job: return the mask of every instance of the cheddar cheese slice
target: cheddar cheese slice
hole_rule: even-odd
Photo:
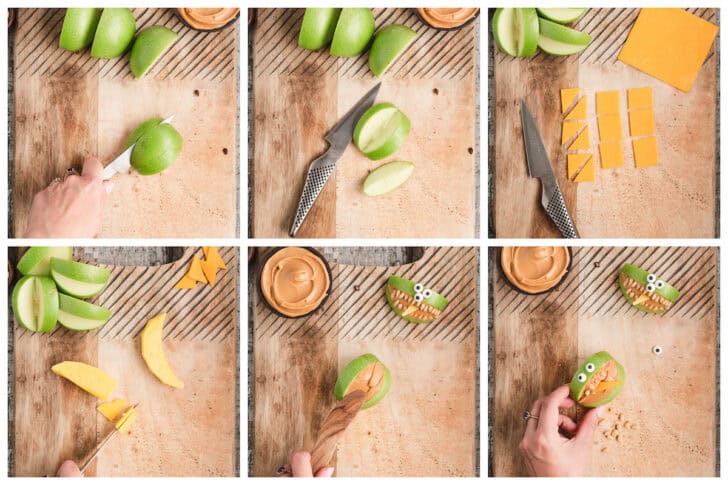
[[[184,275],[180,281],[175,285],[175,288],[180,289],[190,289],[195,287],[197,283],[196,280],[195,280],[187,275]]]
[[[586,164],[582,170],[576,175],[573,181],[577,183],[582,182],[593,182],[595,179],[595,167],[594,160],[592,157]]]
[[[570,180],[573,180],[575,176],[591,157],[591,154],[587,153],[578,153],[574,154],[567,154],[567,175]]]
[[[567,110],[578,96],[580,92],[580,88],[567,88],[561,89],[561,112],[565,114]]]
[[[619,91],[602,91],[596,93],[596,111],[597,115],[618,115],[620,111],[619,108]]]
[[[588,128],[586,123],[578,122],[566,122],[562,124],[562,136],[561,143],[565,144],[575,135],[584,128]]]
[[[582,97],[568,114],[565,118],[565,120],[586,120],[587,114],[587,97]]]
[[[611,141],[620,140],[622,137],[622,131],[620,117],[619,115],[606,115],[598,117],[598,121],[599,137],[601,141]]]
[[[658,165],[658,155],[656,139],[655,137],[647,137],[633,140],[633,146],[635,165],[637,168],[641,168]]]
[[[652,88],[648,87],[642,88],[632,88],[627,90],[628,108],[630,110],[646,108],[652,108],[653,104]]]
[[[589,149],[590,147],[589,134],[589,130],[587,125],[586,127],[577,137],[573,143],[569,146],[569,150],[576,150]]]
[[[198,282],[203,283],[207,283],[207,280],[201,266],[201,260],[197,256],[193,256],[187,275],[190,278]]]
[[[655,128],[654,113],[651,109],[643,110],[630,111],[629,114],[630,133],[632,137],[640,136],[655,135]]]
[[[214,263],[205,260],[200,262],[201,267],[204,274],[210,286],[214,286],[216,278],[216,274],[217,268]]]
[[[619,141],[600,143],[599,147],[601,166],[603,169],[620,167],[624,165],[624,161],[622,147],[622,143]]]
[[[203,252],[206,260],[212,263],[219,269],[226,270],[227,268],[225,264],[216,247],[203,247]]]

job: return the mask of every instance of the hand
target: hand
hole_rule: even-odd
[[[303,477],[318,477],[327,478],[332,477],[334,471],[334,467],[325,467],[317,470],[315,474],[313,473],[310,453],[303,451],[296,451],[291,456],[290,469],[288,466],[282,467],[278,470],[278,474],[282,476]]]
[[[35,195],[31,207],[25,238],[91,238],[97,236],[101,229],[104,203],[107,195],[113,188],[113,183],[102,180],[103,166],[96,158],[88,158],[84,161],[82,175],[70,174],[64,180],[52,182],[48,187]]]
[[[594,438],[602,408],[598,407],[589,410],[578,425],[570,417],[559,414],[559,408],[572,408],[577,404],[569,397],[569,386],[565,383],[543,399],[536,400],[529,413],[539,419],[528,419],[525,432],[519,447],[531,475],[536,476],[586,476],[589,470]],[[563,436],[562,431],[574,437]]]
[[[57,473],[57,477],[84,477],[80,470],[76,463],[70,460],[66,460],[60,466]]]

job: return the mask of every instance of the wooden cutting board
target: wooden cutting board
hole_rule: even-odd
[[[215,287],[199,286],[191,291],[172,288],[186,271],[193,254],[202,255],[200,248],[190,248],[175,262],[154,267],[112,266],[109,286],[93,301],[112,310],[114,314],[105,326],[90,332],[71,332],[59,326],[51,334],[36,334],[24,330],[12,322],[14,349],[13,416],[14,476],[53,476],[62,460],[81,458],[101,440],[113,426],[95,410],[99,400],[51,372],[52,365],[65,360],[82,361],[107,371],[118,383],[111,397],[139,403],[139,418],[128,435],[116,436],[86,472],[86,476],[235,476],[237,472],[237,388],[238,248],[221,248],[220,252],[229,269],[219,272]],[[139,335],[148,318],[167,311],[164,347],[171,366],[185,383],[184,389],[177,390],[159,382],[146,366],[140,354]]]
[[[24,233],[33,196],[72,166],[79,169],[85,156],[96,155],[105,165],[122,152],[129,133],[141,122],[152,117],[175,116],[173,124],[185,140],[181,155],[169,169],[156,176],[118,175],[113,178],[115,187],[106,205],[101,237],[235,237],[237,224],[238,156],[238,24],[217,32],[207,33],[195,31],[185,26],[170,9],[133,9],[138,31],[147,26],[158,24],[165,25],[179,34],[178,40],[143,79],[136,80],[130,72],[128,54],[118,59],[100,60],[91,58],[89,49],[73,54],[57,46],[65,9],[19,9],[14,34],[14,106],[12,163],[10,184],[12,192],[12,232],[18,237]]]
[[[528,177],[521,127],[519,100],[524,99],[538,126],[567,205],[582,238],[712,238],[718,236],[717,159],[718,41],[714,45],[691,91],[684,93],[616,59],[638,14],[640,9],[590,9],[576,24],[575,28],[588,32],[593,39],[589,47],[578,56],[556,57],[540,52],[531,59],[516,59],[503,54],[491,45],[493,72],[490,105],[495,134],[491,148],[491,171],[494,175],[492,199],[492,225],[498,238],[559,237],[559,233],[540,205],[541,189],[539,181]],[[656,132],[660,165],[644,169],[634,168],[631,141],[623,138],[624,166],[616,169],[601,169],[599,165],[598,140],[594,92],[606,90],[620,90],[622,132],[628,130],[626,89],[651,86],[653,92]],[[560,88],[581,87],[588,100],[588,122],[591,151],[597,163],[595,182],[575,184],[567,179],[565,151],[561,147],[561,121]],[[718,10],[693,8],[688,10],[713,23],[718,24]]]
[[[535,297],[514,291],[501,276],[495,251],[491,254],[494,330],[494,386],[492,396],[493,449],[492,472],[497,476],[525,475],[527,471],[517,448],[525,427],[521,415],[537,399],[570,380],[577,367],[591,354],[603,350],[610,352],[626,369],[626,383],[623,392],[610,404],[605,423],[599,427],[592,459],[592,474],[598,476],[715,476],[717,469],[717,382],[718,248],[644,247],[572,248],[574,266],[557,291]],[[629,305],[618,290],[617,277],[620,268],[627,261],[654,273],[680,290],[681,297],[668,312],[662,315],[645,314]],[[638,429],[623,430],[621,442],[606,439],[603,434],[609,424],[614,424],[618,413],[638,425]],[[663,354],[655,355],[652,351],[655,345],[662,346]]]
[[[251,476],[272,476],[280,465],[287,464],[292,451],[312,448],[322,421],[336,402],[332,391],[339,372],[352,359],[364,353],[374,353],[392,372],[392,386],[386,398],[376,406],[360,412],[340,440],[335,465],[337,476],[474,476],[476,472],[478,415],[477,411],[478,327],[478,250],[474,248],[439,248],[426,248],[422,258],[414,263],[396,267],[363,266],[332,264],[332,289],[329,298],[320,310],[308,318],[287,319],[274,315],[262,301],[257,290],[253,293],[253,366],[251,370],[251,438]],[[388,278],[392,273],[418,281],[444,295],[450,303],[443,315],[431,324],[417,325],[406,322],[389,309],[382,290]]]
[[[411,119],[410,136],[395,154],[383,161],[370,161],[351,144],[341,159],[299,232],[299,237],[474,237],[477,217],[475,188],[478,154],[475,128],[477,107],[477,58],[478,20],[457,31],[441,31],[430,28],[420,21],[412,9],[373,9],[377,27],[398,23],[409,26],[418,33],[417,39],[380,80],[368,68],[366,55],[345,59],[331,57],[326,49],[312,53],[296,45],[304,9],[257,9],[257,19],[252,34],[252,113],[250,121],[253,135],[251,169],[251,232],[254,237],[274,238],[288,236],[310,162],[327,149],[323,136],[371,88],[381,80],[382,84],[376,102],[393,102]],[[366,197],[360,189],[367,172],[391,160],[410,160],[418,166],[412,178],[394,192],[378,198]]]

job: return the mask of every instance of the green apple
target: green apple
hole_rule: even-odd
[[[81,331],[92,330],[101,327],[108,321],[112,314],[111,310],[102,307],[64,294],[58,294],[59,307],[57,319],[59,323],[70,330]]]
[[[364,182],[362,189],[365,194],[369,196],[378,196],[390,192],[398,187],[408,180],[414,171],[415,166],[412,162],[404,161],[394,161],[382,165],[369,173]]]
[[[605,350],[591,355],[577,370],[570,383],[570,397],[585,407],[597,407],[607,404],[616,398],[622,391],[626,375],[622,365],[618,362]]]
[[[540,17],[562,24],[567,24],[576,21],[585,14],[588,9],[586,8],[538,8],[536,9]]]
[[[51,258],[50,267],[50,272],[51,276],[60,290],[66,294],[80,298],[88,298],[96,295],[102,291],[107,284],[110,274],[109,269],[78,262],[56,258]]]
[[[548,54],[560,56],[570,55],[578,53],[584,50],[591,43],[591,36],[586,33],[578,31],[554,22],[539,17],[539,30],[538,47]]]
[[[331,55],[339,57],[352,57],[357,56],[366,50],[366,48],[375,31],[375,20],[370,8],[343,8],[339,16],[332,40],[330,50]]]
[[[316,50],[321,48],[328,44],[332,40],[338,19],[341,12],[341,8],[306,8],[301,25],[298,42],[299,47],[311,50]]]
[[[367,394],[367,399],[360,409],[367,409],[377,404],[385,397],[391,386],[391,375],[389,370],[372,354],[364,354],[349,362],[340,373],[335,384],[334,393],[337,400],[342,400],[350,392],[357,390],[364,390]]]
[[[139,78],[143,77],[156,61],[168,50],[178,37],[177,33],[166,27],[161,25],[155,25],[144,29],[139,33],[132,47],[129,61],[131,70],[135,77]]]
[[[663,313],[670,309],[680,296],[680,292],[657,275],[634,265],[627,263],[620,270],[618,281],[621,293],[632,306],[644,312],[658,314]]]
[[[539,19],[535,8],[497,8],[492,19],[492,28],[494,39],[498,48],[506,54],[519,57],[530,57],[536,52],[539,36]]]
[[[12,294],[12,306],[16,321],[23,327],[30,331],[37,332],[50,332],[55,328],[59,309],[58,291],[53,280],[46,276],[24,276],[16,284]]]
[[[73,52],[76,52],[89,46],[93,40],[100,17],[102,12],[102,8],[67,8],[64,18],[59,41],[59,46],[63,49]]]
[[[376,34],[369,53],[368,64],[375,76],[381,76],[388,68],[415,39],[418,35],[415,31],[406,26],[397,24],[393,24],[383,28]]]
[[[73,257],[73,247],[31,247],[23,255],[17,265],[18,271],[24,275],[39,275],[46,276],[50,275],[50,261],[51,257],[69,260]]]
[[[100,18],[93,41],[91,49],[91,56],[97,58],[115,58],[121,56],[127,49],[131,43],[135,34],[136,26],[134,17],[129,8],[105,8]]]
[[[412,323],[430,323],[440,316],[448,305],[448,299],[422,284],[396,275],[391,275],[385,286],[385,294],[386,300],[391,309],[399,316]]]
[[[355,146],[371,160],[380,160],[394,153],[407,138],[410,130],[410,119],[393,104],[385,102],[377,104],[368,109],[358,121],[355,127],[353,138]]]
[[[151,175],[156,174],[166,169],[178,158],[183,146],[183,139],[174,127],[167,123],[161,124],[162,118],[152,118],[142,123],[132,132],[127,140],[127,147],[136,144],[131,153],[131,165],[142,175]]]

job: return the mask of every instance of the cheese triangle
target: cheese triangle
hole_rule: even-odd
[[[220,269],[226,270],[227,268],[224,262],[219,254],[217,247],[203,247],[203,252],[206,260],[213,264]]]
[[[187,275],[184,275],[180,281],[175,285],[175,288],[180,289],[190,289],[195,287],[197,282],[194,279]]]
[[[201,266],[201,260],[196,256],[194,256],[190,265],[190,267],[187,273],[187,276],[192,279],[201,283],[207,283],[207,280]]]
[[[216,278],[216,274],[217,268],[212,262],[208,261],[201,261],[200,264],[203,272],[206,278],[210,285],[210,286],[214,286]]]

